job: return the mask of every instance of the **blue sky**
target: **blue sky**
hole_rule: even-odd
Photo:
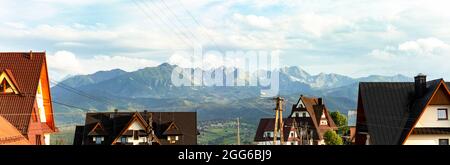
[[[207,49],[228,50],[281,50],[281,65],[298,66],[313,74],[326,73],[335,73],[358,77],[374,74],[383,75],[403,74],[409,76],[413,76],[420,72],[427,74],[432,78],[442,78],[450,79],[450,66],[447,61],[450,57],[450,2],[443,0],[428,1],[424,0],[256,0],[132,0],[44,0],[12,1],[0,0],[0,51],[10,51],[47,50],[51,76],[58,80],[67,75],[88,74],[100,70],[119,68],[129,71],[170,61],[175,64],[184,63],[183,57],[174,58],[176,50],[189,50],[194,43],[202,43]]]

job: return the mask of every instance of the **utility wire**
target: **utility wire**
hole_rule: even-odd
[[[153,20],[156,20],[152,18],[149,13],[145,10],[144,6],[140,4],[140,3],[135,0],[132,0],[136,7],[148,18],[144,20],[146,20],[150,22],[156,26],[158,26],[157,25],[156,21]],[[186,41],[182,36],[181,38],[179,34],[178,36],[178,33],[173,30],[172,30],[174,35],[178,38],[178,40],[184,43],[187,47],[194,48],[189,44],[191,43],[186,42]],[[170,30],[171,28],[167,23],[160,19],[157,20],[162,23],[167,25]],[[166,29],[166,28],[159,28],[164,31],[168,34],[173,34]],[[155,15],[156,15],[155,11],[151,10],[150,11]],[[173,40],[173,38],[169,38],[172,40]],[[171,48],[172,50],[174,49],[172,48]],[[174,43],[176,43],[175,41]]]

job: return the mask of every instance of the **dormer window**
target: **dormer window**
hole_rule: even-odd
[[[12,72],[6,69],[2,72],[0,72],[0,94],[19,94],[19,91],[16,83],[14,77],[12,77]]]
[[[174,144],[179,140],[179,136],[168,136],[167,139],[168,140],[170,144]]]
[[[93,142],[94,140],[95,144],[102,144],[103,140],[104,142],[104,137],[100,136],[97,136],[93,137]]]
[[[320,123],[320,125],[328,125],[328,124],[327,120],[321,120]]]
[[[5,94],[10,94],[14,93],[14,91],[12,87],[6,80],[7,79],[3,79],[1,83],[0,84],[0,93]]]

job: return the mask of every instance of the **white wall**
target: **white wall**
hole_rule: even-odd
[[[44,145],[50,145],[50,134],[44,134]]]
[[[429,105],[425,110],[422,116],[419,120],[415,127],[419,128],[422,127],[450,127],[450,120],[437,120],[437,109],[440,108],[447,108],[450,112],[450,105],[444,105],[440,106],[434,105]]]
[[[139,137],[138,140],[134,140],[134,139],[133,135],[132,137],[127,137],[127,142],[129,143],[133,143],[133,145],[139,145],[140,142],[145,142],[147,141],[147,137]],[[144,126],[141,125],[138,121],[134,121],[131,125],[127,130],[127,131],[130,130],[132,131],[137,130],[145,130]],[[121,142],[122,137],[120,137],[115,141],[117,142]]]
[[[450,139],[450,135],[410,135],[409,137],[404,144],[405,145],[438,145],[439,143],[438,139]]]
[[[38,108],[38,112],[39,114],[38,113],[40,120],[40,122],[46,122],[46,118],[45,111],[44,102],[43,98],[42,91],[41,81],[39,79],[39,86],[38,90],[36,94],[36,99]]]
[[[309,113],[306,111],[299,111],[301,112],[297,111],[293,113],[292,113],[291,117],[303,117],[303,115],[304,113],[306,117],[310,117]]]

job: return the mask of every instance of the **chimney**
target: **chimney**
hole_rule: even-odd
[[[318,105],[323,105],[323,100],[320,96],[320,98],[318,98]]]
[[[24,53],[23,57],[24,55],[24,57],[29,59],[32,60],[33,54],[32,50],[31,49],[29,53]]]
[[[414,84],[415,82],[415,94],[416,98],[420,98],[421,97],[425,94],[426,90],[426,75],[425,75],[421,73],[418,74],[418,75],[414,77],[415,80]]]
[[[118,112],[118,109],[114,109],[114,113],[110,114],[110,119],[114,119],[114,118]]]

